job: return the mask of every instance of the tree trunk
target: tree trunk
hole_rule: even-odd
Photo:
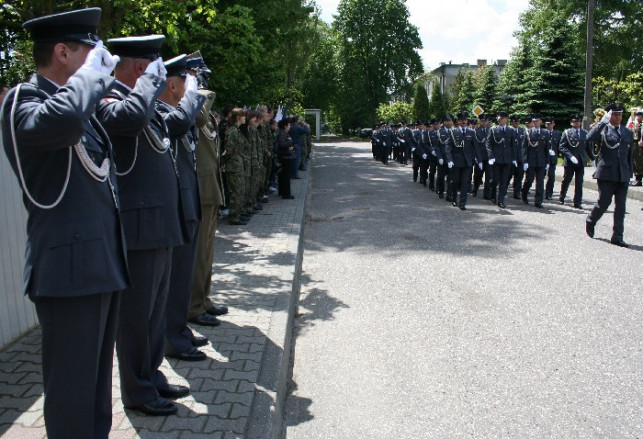
[[[593,59],[594,18],[595,0],[588,0],[587,13],[587,36],[586,59],[585,93],[584,98],[584,112],[583,127],[588,130],[592,119],[592,81]]]

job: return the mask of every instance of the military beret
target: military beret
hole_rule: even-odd
[[[154,60],[158,58],[165,39],[165,35],[146,35],[144,36],[135,36],[112,38],[107,40],[108,47],[111,53],[122,57],[137,58],[145,58]]]
[[[164,65],[167,71],[167,77],[175,76],[179,76],[184,77],[187,75],[187,66],[186,68],[187,55],[183,54],[171,59],[165,62]]]
[[[605,111],[608,112],[608,111],[612,111],[612,113],[621,113],[624,111],[624,107],[622,103],[618,102],[619,103],[612,103],[605,107]]]
[[[69,41],[77,42],[93,46],[97,44],[100,39],[97,33],[98,26],[102,10],[99,8],[95,7],[78,10],[75,10],[43,16],[26,21],[22,25],[25,30],[29,31],[34,42],[58,42]]]

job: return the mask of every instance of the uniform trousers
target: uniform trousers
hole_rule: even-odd
[[[51,439],[84,438],[107,439],[112,423],[112,368],[119,304],[121,292],[72,297],[32,297],[42,330],[42,361],[44,392],[44,414],[47,437]]]
[[[573,203],[579,205],[581,204],[583,191],[584,168],[583,164],[580,163],[577,165],[564,166],[564,174],[560,192],[559,200],[564,200],[571,182],[572,178],[574,178],[574,185],[575,183]]]
[[[544,180],[546,171],[544,167],[531,167],[531,166],[527,169],[524,183],[522,189],[522,198],[523,200],[527,199],[527,195],[532,186],[534,179],[536,180],[535,203],[537,205],[542,205],[544,198]]]
[[[483,169],[480,169],[479,165],[476,164],[474,170],[474,181],[472,193],[476,194],[480,186],[483,185],[483,195],[485,199],[491,198],[491,189],[490,185],[492,173],[492,168],[485,159],[483,162]],[[483,182],[483,176],[484,178],[484,185]]]
[[[469,186],[470,185],[472,169],[469,165],[465,167],[455,167],[451,169],[451,199],[454,201],[458,200],[458,203],[461,207],[466,205]],[[460,191],[459,201],[457,198],[457,192]]]
[[[122,296],[116,342],[116,350],[118,358],[121,383],[121,395],[123,403],[126,407],[138,406],[152,401],[159,397],[158,389],[167,387],[167,381],[158,369],[163,360],[166,320],[165,316],[172,260],[172,246],[148,250],[128,250],[128,261],[132,286],[124,291]]]
[[[435,183],[438,163],[436,158],[432,156],[429,156],[428,160],[428,175],[429,189],[434,190],[435,190]]]
[[[520,197],[524,176],[524,170],[522,162],[518,162],[518,166],[514,167],[512,166],[510,173],[510,179],[513,178],[513,194],[516,198]]]
[[[292,160],[290,165],[291,167],[291,172],[290,177],[293,178],[299,178],[299,164],[301,159],[302,153],[302,146],[300,145],[293,145],[295,146],[294,151],[294,160]]]
[[[555,175],[557,164],[557,157],[553,156],[550,156],[550,165],[547,171],[547,181],[546,185],[545,192],[546,197],[552,197],[553,195],[555,180]]]
[[[445,180],[448,180],[449,172],[448,165],[445,163],[441,165],[437,164],[437,172],[436,191],[440,194],[444,193],[446,189]]]
[[[490,194],[492,199],[496,199],[498,203],[504,203],[505,198],[507,193],[508,185],[508,181],[511,164],[504,164],[494,163],[492,167],[493,175],[491,182],[491,192]]]
[[[212,267],[214,256],[214,242],[218,219],[217,218],[219,207],[212,205],[202,205],[202,220],[199,225],[197,251],[190,305],[188,312],[188,318],[193,318],[206,312],[206,310],[211,308],[215,305],[209,298],[210,291],[211,287]]]
[[[291,187],[290,168],[294,160],[295,159],[289,158],[291,159],[281,159],[282,167],[279,172],[278,181],[278,193],[283,197],[287,197],[291,196]]]
[[[229,190],[228,204],[229,210],[229,215],[228,217],[230,221],[236,221],[240,219],[240,216],[243,212],[245,208],[246,187],[246,179],[243,170],[228,170],[226,173],[226,180]]]
[[[421,157],[416,152],[412,152],[412,160],[413,178],[413,182],[417,181],[420,168]],[[420,178],[420,182],[423,182],[422,177],[421,175]]]
[[[169,290],[166,311],[165,355],[175,355],[187,352],[192,348],[192,332],[187,326],[187,319],[193,284],[198,244],[198,224],[193,223],[188,225],[192,240],[182,246],[174,247],[173,251]]]
[[[388,164],[389,157],[391,152],[391,147],[389,146],[382,146],[382,152],[381,159],[382,163],[387,164]]]
[[[626,200],[629,182],[620,182],[598,179],[597,181],[599,196],[597,202],[591,211],[587,218],[587,222],[595,225],[609,207],[613,197],[615,202],[614,213],[614,218],[612,239],[622,241],[624,233],[624,220],[626,209]]]
[[[434,186],[434,182],[428,180],[429,179],[429,175],[428,171],[430,164],[430,160],[429,158],[425,159],[421,158],[421,155],[419,158],[419,179],[421,184],[427,185],[427,180],[429,184],[432,188]]]

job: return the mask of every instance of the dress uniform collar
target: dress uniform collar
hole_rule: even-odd
[[[46,93],[52,95],[56,93],[60,87],[60,86],[55,83],[48,78],[37,74],[34,74],[31,79],[30,82]]]

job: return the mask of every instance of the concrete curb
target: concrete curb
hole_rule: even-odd
[[[595,180],[591,179],[591,173],[589,173],[589,179],[587,179],[588,169],[594,169],[592,168],[587,168],[585,172],[586,172],[586,176],[583,183],[583,188],[591,190],[598,191],[598,186]],[[631,186],[627,194],[628,198],[639,201],[643,201],[643,190],[632,190]],[[556,182],[561,183],[563,179],[563,173],[557,170],[556,177]],[[569,188],[574,187],[574,182],[572,181]],[[569,194],[573,194],[573,191],[568,191]]]
[[[267,343],[263,357],[259,377],[255,387],[257,391],[252,406],[246,437],[250,439],[275,439],[285,437],[284,414],[284,408],[291,372],[291,363],[293,351],[293,327],[300,294],[300,278],[302,267],[304,247],[304,236],[305,214],[310,195],[312,158],[305,174],[303,189],[296,215],[299,234],[293,274],[291,294],[287,297],[280,297],[275,305],[275,309],[284,311],[273,311],[271,318],[269,332],[265,335],[274,343]]]

